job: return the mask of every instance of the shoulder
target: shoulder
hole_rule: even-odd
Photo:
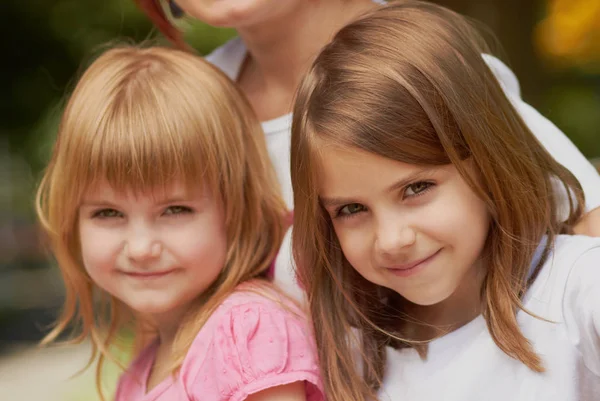
[[[230,40],[221,46],[215,49],[215,50],[205,57],[206,60],[223,71],[230,79],[235,80],[239,72],[239,70],[246,54],[246,48],[241,38],[237,37]]]
[[[232,322],[238,324],[246,322],[253,318],[263,318],[262,324],[266,324],[266,317],[275,316],[282,322],[293,323],[308,330],[309,322],[304,312],[296,302],[269,285],[264,285],[260,283],[247,283],[239,286],[217,307],[197,336],[195,343],[213,339],[215,335],[223,333],[216,333],[224,327],[233,328]]]
[[[562,269],[568,270],[570,276],[582,274],[588,271],[600,273],[599,262],[600,264],[600,238],[577,235],[561,235],[556,238],[552,253],[553,259],[560,263]]]
[[[566,270],[565,295],[565,303],[573,302],[578,298],[580,303],[584,299],[590,301],[593,295],[599,302],[600,288],[600,238],[583,236],[569,236],[565,238],[561,236],[556,252],[558,260],[559,256],[563,268]],[[587,309],[588,305],[582,304],[583,305],[571,305],[574,307]],[[600,302],[588,306],[596,306],[599,313],[600,311]]]
[[[306,315],[300,304],[288,296],[283,292],[275,288],[272,284],[268,283],[254,282],[256,283],[246,283],[241,285],[225,299],[209,319],[215,321],[221,320],[226,316],[237,315],[240,311],[247,310],[253,310],[284,314],[290,318],[304,322],[308,322]]]
[[[551,252],[542,268],[542,273],[536,282],[548,278],[556,277],[561,285],[567,285],[569,281],[575,279],[583,274],[596,274],[600,273],[598,266],[600,262],[600,238],[576,235],[560,235],[557,236],[551,249]]]
[[[320,388],[316,353],[308,321],[299,308],[276,291],[259,288],[245,287],[230,295],[215,312],[196,339],[190,349],[182,370],[185,374],[184,381],[189,393],[198,397],[202,394],[202,400],[242,400],[248,395],[268,388],[300,381],[308,383],[315,389]]]
[[[598,292],[600,285],[600,238],[581,236],[561,235],[556,238],[550,254],[531,289],[531,301],[552,312],[548,318],[562,320],[568,315],[573,308],[577,308],[582,295],[594,289]]]
[[[560,267],[566,270],[566,276],[563,293],[561,322],[565,325],[567,336],[578,351],[581,356],[584,366],[597,377],[600,377],[600,239],[591,237],[575,236],[561,241],[561,249],[557,251],[562,253],[562,259],[565,265]]]

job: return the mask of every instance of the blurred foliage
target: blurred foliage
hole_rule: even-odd
[[[547,15],[537,26],[535,38],[537,46],[543,55],[561,67],[568,67],[575,66],[590,72],[600,72],[600,0],[548,0]]]
[[[542,58],[552,85],[545,88],[545,93],[543,106],[547,108],[547,114],[575,143],[586,156],[597,159],[600,155],[600,0],[546,0],[546,10],[544,18],[535,27],[533,39],[537,50]]]
[[[565,84],[557,85],[548,93],[547,102],[550,110],[552,110],[552,118],[566,132],[573,138],[575,138],[578,146],[583,153],[596,158],[600,155],[600,82],[596,80],[596,85],[571,85]]]

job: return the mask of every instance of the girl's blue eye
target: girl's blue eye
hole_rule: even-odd
[[[365,210],[365,207],[361,204],[357,203],[354,203],[346,205],[339,209],[337,215],[344,217],[350,216],[363,211]]]
[[[416,182],[407,186],[405,190],[404,195],[406,197],[418,196],[424,193],[434,185],[433,183],[424,181],[419,181],[421,182]]]
[[[114,209],[110,209],[108,208],[106,209],[102,209],[94,212],[92,216],[92,218],[97,218],[104,219],[122,217],[123,215],[122,213]]]
[[[179,205],[173,205],[175,206],[170,206],[165,210],[164,214],[167,215],[179,215],[183,214],[192,213],[192,209],[188,207]]]

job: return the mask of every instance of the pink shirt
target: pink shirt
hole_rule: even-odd
[[[272,300],[259,294],[246,290],[233,293],[220,305],[197,335],[188,352],[177,378],[169,377],[146,393],[146,383],[152,365],[157,344],[153,344],[144,350],[121,378],[117,390],[116,401],[226,401],[241,401],[251,394],[273,387],[301,381],[306,382],[307,401],[320,401],[324,400],[313,340],[310,334],[310,328],[305,316],[294,306],[287,301]]]

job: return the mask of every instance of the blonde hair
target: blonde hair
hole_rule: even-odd
[[[415,345],[405,338],[403,309],[404,299],[398,294],[367,281],[354,270],[343,254],[329,217],[319,201],[318,185],[323,145],[358,149],[408,164],[429,165],[453,164],[487,206],[491,219],[485,254],[488,265],[481,293],[482,310],[493,340],[502,351],[536,371],[543,371],[542,362],[520,330],[515,313],[522,308],[521,298],[545,261],[557,233],[566,232],[581,216],[584,199],[581,187],[573,175],[552,158],[529,130],[513,107],[481,56],[488,51],[480,36],[465,18],[447,9],[427,2],[401,1],[391,3],[363,16],[340,31],[318,57],[301,84],[294,110],[291,167],[295,209],[293,246],[299,277],[307,291],[326,390],[329,401],[374,400],[385,372],[385,346],[406,347]],[[568,192],[570,209],[566,222],[562,222],[552,185],[555,180]],[[548,238],[542,259],[529,277],[529,268],[535,249],[546,234]],[[359,361],[354,360],[352,327],[359,328]],[[460,162],[467,159],[474,165],[475,175]],[[362,375],[357,371],[357,361],[362,368]]]
[[[97,289],[83,266],[78,234],[78,209],[85,191],[101,180],[105,180],[116,190],[131,190],[142,192],[166,186],[175,178],[183,179],[188,186],[207,185],[223,202],[228,247],[225,266],[215,282],[191,306],[173,346],[173,369],[179,367],[193,339],[215,307],[242,282],[264,277],[280,246],[284,233],[285,205],[279,194],[278,182],[269,159],[260,125],[246,100],[226,76],[203,59],[185,51],[156,47],[121,47],[106,51],[85,71],[66,106],[51,159],[40,185],[37,196],[37,212],[61,271],[66,287],[65,305],[55,327],[43,341],[43,345],[52,342],[75,321],[82,329],[75,342],[91,337],[93,348],[92,361],[100,351],[97,374],[99,391],[102,360],[110,355],[109,348],[123,324],[140,324],[140,320],[123,318],[132,314],[127,307],[104,292],[98,305],[94,300]],[[139,330],[137,341],[144,341],[143,333]]]

